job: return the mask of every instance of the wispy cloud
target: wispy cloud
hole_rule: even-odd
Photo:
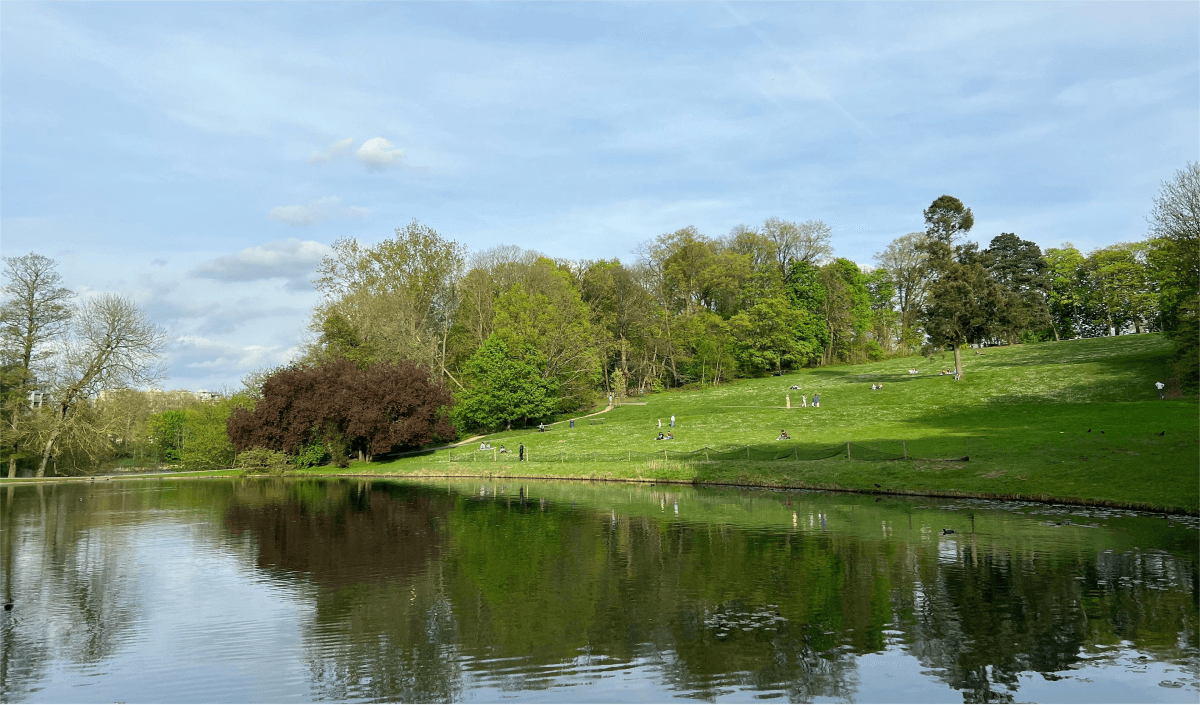
[[[311,163],[322,163],[327,162],[347,152],[353,147],[354,139],[351,137],[333,142],[326,150],[313,152],[307,160]]]
[[[301,227],[308,226],[327,220],[354,217],[361,217],[367,214],[367,209],[357,206],[343,206],[340,197],[325,197],[312,202],[307,205],[279,206],[271,209],[268,217],[272,220],[279,221],[289,225]]]
[[[316,241],[291,239],[272,241],[261,246],[242,249],[238,254],[216,258],[202,263],[189,272],[189,276],[227,282],[244,282],[280,278],[289,280],[286,288],[290,291],[298,291],[308,288],[311,275],[323,257],[329,252],[329,247]]]
[[[356,153],[356,158],[370,170],[379,170],[398,163],[403,155],[403,151],[394,147],[393,143],[382,137],[376,137],[365,141]]]

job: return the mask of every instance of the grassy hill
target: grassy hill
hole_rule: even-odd
[[[1195,398],[1159,401],[1153,382],[1166,379],[1171,345],[1159,335],[1150,334],[993,348],[963,356],[966,374],[960,382],[937,372],[954,364],[948,356],[931,360],[915,357],[851,366],[820,368],[704,389],[676,391],[647,396],[644,405],[626,404],[594,417],[555,423],[548,433],[526,430],[490,435],[487,442],[514,450],[523,442],[533,462],[517,463],[515,457],[471,452],[480,443],[389,461],[352,465],[352,474],[542,476],[685,481],[915,493],[1052,499],[1197,511],[1200,507],[1200,409]],[[655,441],[660,418],[666,431],[672,413],[677,418],[673,441]],[[800,395],[821,394],[821,408],[800,408]],[[775,441],[781,429],[787,429],[792,441]],[[759,460],[790,455],[793,459]],[[789,393],[793,408],[784,408]],[[843,447],[850,442],[850,461]]]

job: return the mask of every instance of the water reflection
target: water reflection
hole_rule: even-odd
[[[785,698],[792,701],[944,699],[947,686],[964,702],[1008,702],[1032,698],[1121,700],[1124,686],[1149,701],[1195,701],[1198,687],[1196,527],[1130,513],[963,502],[876,502],[873,498],[653,486],[454,482],[434,483],[252,480],[7,488],[3,526],[5,596],[16,596],[21,608],[5,615],[0,650],[0,695],[6,701],[39,699],[37,688],[55,682],[55,664],[90,664],[104,671],[163,637],[144,615],[153,566],[136,563],[138,533],[122,529],[157,520],[192,527],[179,551],[211,551],[250,569],[226,588],[237,595],[264,583],[282,591],[272,599],[294,605],[296,650],[276,647],[274,657],[298,671],[287,678],[260,667],[257,691],[217,690],[205,699],[452,701],[544,698],[562,701]],[[874,654],[891,654],[902,667],[877,668]],[[230,621],[254,617],[231,604]],[[247,651],[273,649],[269,634]]]

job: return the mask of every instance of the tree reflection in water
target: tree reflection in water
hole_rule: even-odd
[[[859,699],[876,674],[860,668],[864,654],[903,649],[921,664],[905,698],[933,697],[932,677],[959,691],[968,703],[1022,700],[1020,676],[1043,672],[1047,678],[1106,659],[1121,647],[1176,666],[1194,697],[1198,676],[1196,530],[1145,517],[1107,516],[1086,527],[1048,526],[1037,517],[988,507],[883,503],[856,497],[610,485],[303,481],[256,479],[5,488],[0,551],[6,601],[17,595],[20,609],[0,615],[0,701],[20,701],[55,675],[54,663],[100,664],[136,641],[153,642],[141,613],[149,568],[136,562],[136,527],[164,521],[187,527],[187,542],[164,549],[182,553],[204,543],[280,587],[300,607],[295,657],[310,700],[460,701],[555,688],[552,699],[607,699],[622,676],[651,680],[655,695],[710,699],[744,691],[798,701]],[[247,652],[274,648],[265,634]],[[956,522],[956,534],[940,535],[941,522]]]
[[[1056,542],[1027,547],[973,534],[930,540],[927,534],[864,536],[862,532],[750,528],[633,514],[538,496],[521,486],[462,491],[390,483],[341,483],[306,501],[297,493],[287,503],[231,507],[228,526],[255,534],[262,568],[304,573],[321,588],[316,620],[309,636],[314,688],[322,697],[429,701],[461,699],[465,682],[510,691],[541,689],[633,663],[654,669],[679,694],[708,700],[736,688],[784,691],[790,700],[853,699],[859,678],[855,658],[899,642],[969,702],[1011,702],[1021,673],[1067,671],[1085,654],[1125,640],[1166,660],[1187,660],[1196,654],[1196,563],[1190,556],[1138,551],[1120,557]],[[896,523],[896,509],[856,506],[861,525]],[[727,624],[714,629],[705,622],[718,611]],[[819,498],[814,503],[846,503],[846,498]],[[664,509],[678,498],[652,500]],[[781,618],[768,624],[762,616],[769,612]]]

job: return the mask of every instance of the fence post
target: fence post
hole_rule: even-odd
[[[850,448],[850,442],[847,442],[846,445],[847,451],[846,456],[847,454],[847,459],[848,463],[851,459]]]
[[[494,448],[493,449],[493,458],[494,462],[498,460],[498,449]]]
[[[903,448],[904,452],[904,458],[907,459],[907,454],[906,441],[902,441]]]
[[[627,462],[631,462],[631,450],[627,449]]]

